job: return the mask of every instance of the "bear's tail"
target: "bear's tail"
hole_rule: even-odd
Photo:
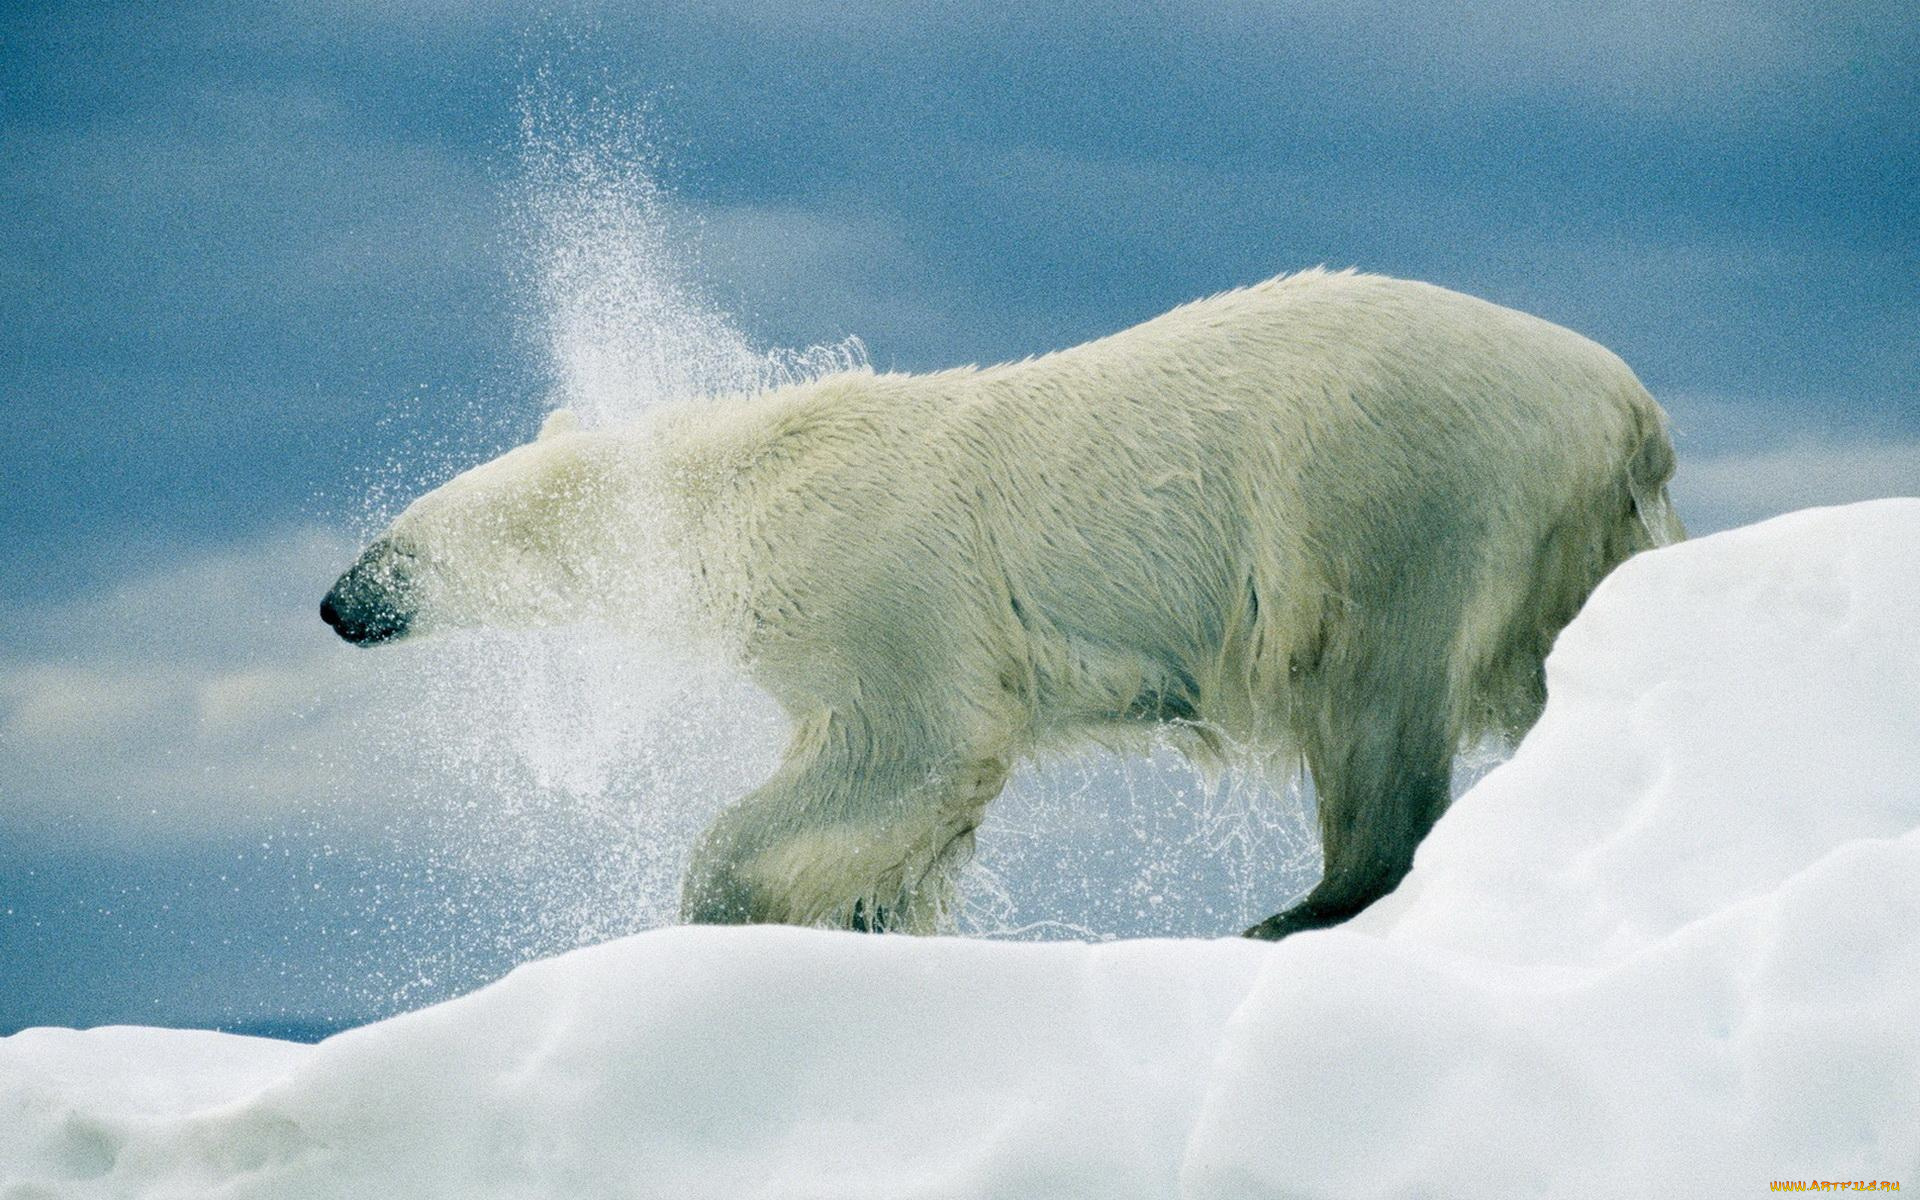
[[[1631,501],[1629,519],[1635,526],[1625,539],[1634,551],[1669,545],[1686,539],[1686,530],[1669,497],[1667,486],[1677,467],[1664,412],[1650,398],[1634,407],[1639,443],[1626,462],[1626,486]]]

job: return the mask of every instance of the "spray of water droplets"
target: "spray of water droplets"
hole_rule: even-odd
[[[581,100],[538,84],[523,94],[521,132],[522,199],[518,218],[528,249],[523,287],[550,372],[551,404],[574,409],[588,425],[616,424],[663,400],[741,393],[866,367],[865,349],[857,338],[798,350],[756,348],[727,313],[708,299],[697,279],[697,220],[676,206],[658,182],[660,164],[643,112],[595,96]]]

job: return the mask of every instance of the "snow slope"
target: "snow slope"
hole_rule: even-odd
[[[1268,946],[1238,941],[1031,945],[763,929],[666,929],[537,963],[465,998],[304,1046],[212,1034],[139,1029],[31,1030],[0,1041],[0,1200],[70,1197],[1080,1197],[1757,1195],[1776,1179],[1895,1180],[1920,1188],[1920,499],[1808,511],[1639,557],[1608,580],[1554,649],[1547,714],[1512,759],[1461,799],[1431,834],[1403,888],[1350,925]]]

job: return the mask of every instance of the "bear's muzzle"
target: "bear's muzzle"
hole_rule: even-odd
[[[373,646],[404,636],[417,613],[410,573],[414,557],[398,547],[389,539],[383,538],[372,543],[351,568],[342,575],[322,601],[319,612],[323,621],[345,640],[358,646]]]

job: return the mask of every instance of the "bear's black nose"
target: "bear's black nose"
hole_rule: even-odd
[[[391,544],[383,540],[373,544],[335,584],[320,604],[320,618],[344,640],[359,646],[371,646],[397,638],[406,632],[413,618],[412,590],[406,567],[406,556],[396,553]]]
[[[323,601],[320,610],[321,619],[346,641],[359,646],[370,646],[395,639],[405,633],[410,622],[410,615],[379,598],[354,597],[352,581],[344,579]]]

